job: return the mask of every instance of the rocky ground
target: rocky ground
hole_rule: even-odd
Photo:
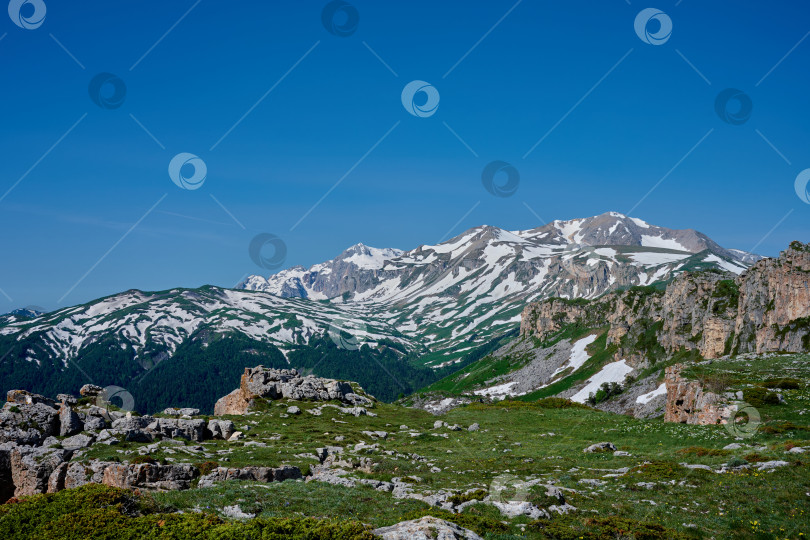
[[[62,395],[56,400],[14,391],[0,413],[0,485],[8,502],[0,507],[0,534],[25,525],[28,537],[59,538],[42,533],[59,517],[40,508],[42,501],[70,506],[71,497],[128,497],[115,489],[137,490],[132,508],[109,522],[123,529],[192,519],[202,538],[211,531],[282,527],[320,532],[309,538],[465,538],[613,538],[634,535],[645,538],[799,538],[808,533],[805,515],[810,509],[810,400],[808,356],[775,355],[721,360],[686,368],[678,375],[729,399],[740,393],[757,404],[744,421],[726,425],[694,425],[608,413],[555,398],[531,402],[471,403],[438,416],[419,409],[380,403],[354,385],[261,368],[247,369],[239,388],[218,406],[223,416],[201,417],[196,410],[167,410],[156,416],[139,416],[115,410],[99,398],[99,388],[86,387],[81,398]],[[70,523],[83,523],[83,510],[74,508]],[[100,520],[93,525],[99,537],[108,523]]]

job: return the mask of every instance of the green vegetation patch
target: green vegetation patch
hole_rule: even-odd
[[[560,516],[550,520],[537,520],[530,523],[527,528],[542,533],[544,538],[559,540],[602,540],[627,539],[643,540],[662,539],[671,539],[676,540],[685,539],[689,537],[659,524],[614,516],[606,517],[594,517],[581,520],[567,516]]]
[[[124,490],[101,485],[90,484],[76,489],[65,490],[55,494],[39,495],[0,506],[0,538],[25,538],[31,540],[72,540],[88,538],[103,538],[108,540],[129,539],[170,539],[231,540],[251,538],[271,539],[332,540],[346,539],[369,540],[374,538],[368,526],[356,521],[344,521],[298,517],[272,518],[258,518],[245,521],[226,521],[210,513],[177,513],[171,514],[159,512],[153,500]]]

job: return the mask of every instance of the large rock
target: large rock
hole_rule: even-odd
[[[730,405],[725,398],[717,394],[705,391],[698,381],[686,380],[681,377],[682,364],[676,364],[665,368],[665,380],[667,392],[667,400],[664,418],[665,422],[672,422],[703,425],[712,424],[725,424],[734,414],[736,406]]]
[[[243,415],[249,410],[251,403],[245,396],[241,388],[238,388],[215,402],[214,414],[217,416],[230,415]]]
[[[211,432],[212,438],[227,440],[231,437],[236,430],[233,422],[229,420],[221,420],[213,419],[208,422],[207,429]]]
[[[376,529],[371,532],[385,540],[481,540],[480,536],[453,523],[430,516],[426,516],[421,519],[401,522],[391,526]]]
[[[59,410],[60,432],[59,431],[60,436],[69,436],[77,434],[83,430],[84,426],[79,416],[67,403],[63,402]]]
[[[200,414],[200,409],[192,408],[166,408],[163,412],[163,414],[175,416],[195,416]]]
[[[262,482],[278,482],[286,480],[303,478],[301,471],[298,467],[290,466],[283,466],[278,468],[262,467],[255,467],[233,468],[219,467],[215,469],[208,474],[201,477],[198,486],[201,487],[208,487],[217,482],[229,480],[242,480]]]
[[[80,388],[80,395],[84,397],[95,397],[99,396],[103,391],[104,393],[104,388],[96,385],[90,384],[86,384]]]
[[[352,404],[370,402],[367,398],[354,394],[350,384],[346,382],[310,376],[302,377],[296,369],[286,369],[280,370],[258,366],[253,368],[247,368],[241,378],[240,387],[216,402],[214,411],[216,415],[243,415],[250,409],[254,399],[260,398],[269,399],[285,399],[308,401],[320,401],[337,400]]]
[[[112,422],[111,432],[115,434],[119,434],[124,436],[125,440],[136,442],[152,442],[154,437],[153,432],[149,432],[145,429],[156,420],[150,416],[137,417],[139,416],[128,416],[117,419]]]
[[[7,442],[13,442],[25,445],[33,445],[40,444],[47,436],[58,435],[60,431],[60,425],[59,414],[57,410],[45,403],[33,401],[29,403],[9,402],[0,411],[0,443]]]
[[[185,464],[165,465],[144,463],[140,464],[111,464],[104,469],[102,483],[106,485],[127,489],[136,488],[158,490],[177,490],[188,489],[193,481],[199,474],[199,470],[194,466]]]
[[[49,398],[23,390],[11,390],[7,392],[7,402],[19,405],[30,405],[39,403],[44,404],[52,408],[56,406],[56,402]]]
[[[69,460],[72,454],[70,450],[35,447],[19,446],[11,450],[10,463],[12,480],[15,487],[14,497],[34,495],[47,492],[49,484],[49,478],[59,465]]]
[[[204,440],[206,425],[204,420],[200,419],[180,419],[158,418],[146,426],[146,431],[154,436],[158,435],[168,438],[184,438],[189,440],[198,442]]]

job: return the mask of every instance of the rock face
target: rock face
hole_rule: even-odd
[[[199,475],[199,470],[191,465],[164,465],[144,463],[140,464],[111,464],[104,469],[102,481],[105,485],[127,489],[136,488],[143,488],[157,490],[175,490],[188,489],[195,478]]]
[[[388,527],[379,528],[371,532],[385,540],[481,540],[480,536],[453,523],[430,516],[426,516],[418,520],[405,521]]]
[[[683,367],[680,363],[666,368],[665,373],[665,380],[667,391],[667,401],[664,418],[665,422],[672,422],[703,425],[712,424],[725,424],[737,408],[733,405],[729,405],[726,399],[717,394],[704,391],[699,382],[683,379],[680,374]]]
[[[53,435],[58,435],[60,431],[60,421],[59,412],[52,406],[38,399],[42,397],[35,394],[30,394],[22,391],[10,391],[8,396],[18,401],[8,401],[0,411],[0,442],[13,442],[30,445],[39,444],[47,437]],[[10,396],[14,392],[18,394]]]
[[[83,423],[77,413],[67,404],[63,403],[60,407],[59,411],[60,431],[60,436],[67,436],[74,435],[82,431],[83,427]]]
[[[274,399],[284,398],[307,401],[319,401],[338,400],[353,404],[367,404],[370,400],[353,393],[351,385],[346,382],[310,376],[302,377],[296,369],[279,370],[258,366],[253,368],[247,368],[241,378],[240,387],[216,402],[214,411],[215,415],[242,415],[248,412],[255,398]]]
[[[67,450],[25,446],[19,446],[12,450],[10,456],[10,467],[13,484],[15,488],[14,496],[18,497],[47,492],[50,475],[62,464],[71,458],[71,452]]]
[[[521,334],[544,339],[568,324],[578,323],[593,327],[609,325],[608,344],[617,344],[616,360],[622,358],[635,365],[649,359],[656,351],[670,354],[682,349],[696,350],[705,358],[716,358],[724,355],[749,352],[761,353],[778,351],[801,352],[810,350],[810,245],[794,242],[778,259],[762,259],[739,276],[714,271],[682,274],[673,280],[664,291],[645,289],[632,289],[607,295],[594,301],[552,299],[530,304],[524,309],[521,319]],[[639,344],[650,331],[654,332],[657,343],[651,349],[639,350]],[[644,346],[649,346],[649,340],[644,340]]]
[[[246,480],[262,482],[270,482],[304,478],[298,467],[288,466],[283,466],[278,468],[262,467],[229,468],[223,467],[218,467],[208,474],[201,477],[199,483],[199,487],[207,487],[212,485],[217,482],[229,480]]]

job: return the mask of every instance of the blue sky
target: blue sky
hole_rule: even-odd
[[[25,30],[5,16],[0,23],[0,60],[3,70],[0,133],[0,239],[2,250],[0,312],[33,303],[51,310],[131,288],[151,290],[208,284],[232,286],[247,273],[269,273],[252,262],[247,247],[258,233],[274,233],[288,245],[284,266],[313,264],[332,257],[353,243],[409,249],[485,223],[515,230],[615,210],[666,227],[699,229],[723,245],[775,255],[793,239],[809,241],[810,207],[795,196],[794,178],[810,165],[810,38],[810,6],[800,2],[662,1],[650,5],[624,0],[541,2],[352,1],[360,20],[351,36],[332,35],[321,22],[325,2],[138,0],[69,2],[44,0],[48,11],[40,27]],[[169,161],[183,151],[198,156],[207,166],[206,182],[197,190],[181,190],[168,176]],[[496,159],[512,164],[520,172],[520,186],[511,197],[493,197],[481,184],[482,169]],[[429,82],[440,95],[439,107],[429,118],[410,115],[401,102],[402,89],[414,79]],[[645,44],[633,28],[638,12],[652,6],[667,14],[674,30],[662,45]],[[724,122],[715,111],[715,97],[727,87],[742,90],[754,104],[750,118],[739,126]],[[88,87],[98,73],[113,73],[127,86],[121,106],[103,109],[90,98]],[[22,15],[32,21],[34,6],[24,4]]]

